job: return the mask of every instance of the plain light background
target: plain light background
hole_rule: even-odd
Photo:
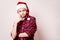
[[[46,40],[60,40],[60,0],[22,0],[20,1],[23,1],[27,3],[30,10],[30,15],[35,16],[36,17],[37,27],[38,28],[35,34],[35,35],[34,39],[37,40],[43,39]],[[16,3],[19,1],[21,0],[5,0],[0,0],[0,40],[12,40],[12,39],[10,35],[10,31],[11,33],[13,23],[17,15],[16,10]]]

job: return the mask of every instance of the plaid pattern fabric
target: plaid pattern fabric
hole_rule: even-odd
[[[30,17],[26,17],[23,21],[19,21],[17,25],[17,35],[15,39],[13,40],[34,40],[34,33],[36,32],[37,28],[36,21],[35,17],[29,16]],[[25,32],[27,33],[29,37],[25,37],[21,38],[23,37],[18,37],[19,34],[22,33]]]

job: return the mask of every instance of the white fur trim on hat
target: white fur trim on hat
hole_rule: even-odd
[[[17,5],[16,11],[17,10],[21,8],[27,8],[25,4],[21,4]]]

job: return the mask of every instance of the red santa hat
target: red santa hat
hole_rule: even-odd
[[[29,15],[29,10],[27,4],[28,3],[22,2],[18,2],[17,5],[16,10],[20,9],[21,8],[26,8]]]
[[[27,10],[27,4],[24,2],[18,2],[17,5],[16,10],[17,10],[21,8],[26,8]]]

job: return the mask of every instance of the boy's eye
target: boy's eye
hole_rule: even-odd
[[[25,11],[27,10],[23,10],[21,11]]]
[[[19,12],[21,12],[20,10]]]
[[[21,12],[20,10],[19,12]]]
[[[19,12],[23,12],[27,10],[21,10],[23,11],[19,11]]]

